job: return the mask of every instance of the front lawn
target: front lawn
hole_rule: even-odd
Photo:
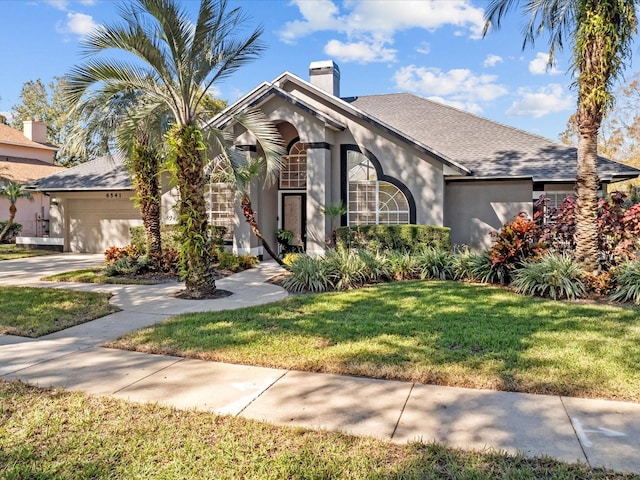
[[[29,337],[38,337],[104,316],[120,310],[116,307],[108,303],[112,294],[104,293],[82,292],[56,289],[21,287],[0,287],[0,334],[10,334]]]
[[[90,283],[113,284],[127,284],[150,285],[159,283],[159,280],[155,280],[150,278],[135,278],[123,276],[105,276],[103,273],[105,267],[94,267],[86,269],[76,270],[61,273],[42,278],[43,281],[70,282]]]
[[[5,260],[10,260],[29,257],[47,255],[57,254],[61,252],[49,250],[33,249],[29,249],[18,247],[14,244],[0,244],[0,261]]]
[[[457,282],[412,281],[384,284],[352,291],[296,296],[269,305],[230,311],[180,315],[158,325],[135,332],[109,344],[113,347],[235,363],[413,381],[434,384],[524,392],[640,401],[640,308],[551,301],[518,295],[498,287]]]
[[[379,440],[336,433],[279,427],[231,416],[217,416],[210,413],[179,410],[152,404],[135,404],[113,399],[49,389],[42,390],[19,383],[8,383],[0,380],[0,477],[20,479],[221,479],[478,479],[483,478],[621,480],[635,477],[575,464],[566,464],[548,458],[532,459],[493,452],[466,452],[435,444],[426,445],[419,443],[399,445]]]

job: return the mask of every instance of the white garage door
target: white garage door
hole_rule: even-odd
[[[139,212],[133,205],[133,201],[128,198],[132,195],[128,192],[122,194],[122,198],[115,198],[107,197],[100,199],[74,199],[68,201],[69,237],[69,247],[72,252],[101,253],[111,246],[124,247],[130,242],[130,236],[129,227],[142,224]]]

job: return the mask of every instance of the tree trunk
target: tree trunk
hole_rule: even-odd
[[[1,241],[9,230],[14,221],[17,211],[17,209],[14,202],[11,202],[9,210],[10,216],[4,228],[0,234],[0,241]]]
[[[159,178],[159,158],[157,150],[148,144],[148,136],[142,134],[136,139],[137,143],[133,150],[132,167],[137,196],[137,202],[139,206],[144,227],[148,254],[158,254],[162,252],[161,230],[161,223],[160,219],[161,211],[160,185]]]
[[[255,219],[255,213],[252,208],[252,204],[248,194],[243,194],[241,201],[241,206],[243,214],[247,222],[249,223],[251,230],[260,241],[267,252],[279,265],[287,269],[288,268],[271,247],[269,243],[264,238]]]
[[[204,193],[205,180],[204,169],[203,146],[199,129],[194,126],[177,126],[169,133],[170,137],[169,143],[174,147],[175,161],[175,169],[180,197],[178,208],[178,226],[181,236],[181,250],[180,254],[181,272],[186,284],[186,294],[192,298],[202,298],[212,294],[216,290],[212,258],[212,249]]]
[[[576,183],[576,231],[575,235],[576,247],[576,259],[581,265],[584,271],[590,273],[596,272],[599,268],[598,241],[597,214],[597,173],[596,169],[597,161],[597,129],[595,135],[588,132],[580,134],[578,146],[578,157]]]

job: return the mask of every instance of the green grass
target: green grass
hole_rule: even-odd
[[[119,309],[109,304],[111,294],[73,291],[58,289],[19,287],[0,287],[0,333],[31,337],[38,337],[98,318],[114,312]]]
[[[466,452],[435,444],[398,445],[379,440],[336,433],[279,427],[245,419],[202,412],[185,411],[149,404],[134,404],[118,400],[50,389],[42,390],[19,383],[0,382],[0,479],[218,479],[461,479],[507,478],[512,479],[601,479],[622,480],[636,477],[588,467],[580,464],[566,464],[547,458],[532,459],[495,452]]]
[[[638,308],[562,302],[522,296],[501,288],[457,282],[414,281],[384,284],[352,291],[296,296],[269,305],[223,312],[184,314],[152,327],[135,332],[110,344],[115,347],[235,363],[413,381],[424,383],[525,392],[640,401],[640,312]]]
[[[148,285],[157,284],[158,282],[151,279],[133,278],[121,276],[104,276],[102,273],[105,267],[96,267],[92,268],[70,271],[57,274],[42,278],[43,281],[71,282],[90,283],[115,284],[129,284]]]
[[[0,244],[0,261],[5,260],[10,260],[29,257],[56,254],[61,253],[56,251],[35,249],[29,249],[18,247],[14,244]]]

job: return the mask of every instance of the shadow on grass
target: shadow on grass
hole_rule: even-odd
[[[577,396],[640,399],[640,373],[636,370],[640,356],[640,324],[638,308],[559,302],[520,296],[501,288],[455,282],[428,282],[415,281],[385,284],[353,291],[291,297],[283,301],[263,306],[223,312],[187,314],[130,335],[110,346],[206,359],[305,370],[470,387]]]

